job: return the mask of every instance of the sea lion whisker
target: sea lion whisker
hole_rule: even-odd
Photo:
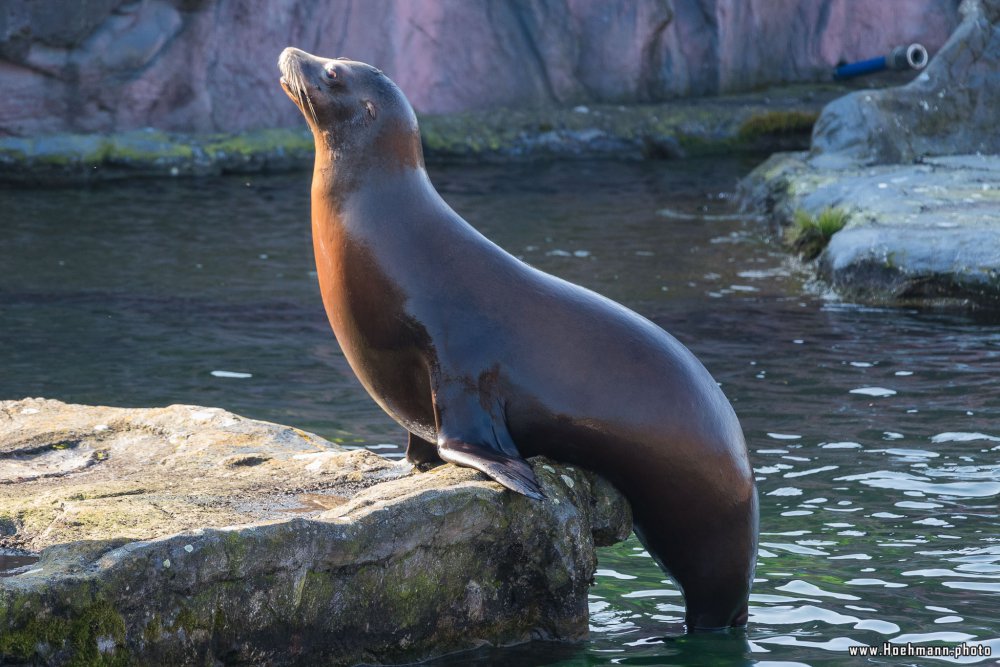
[[[307,87],[302,72],[298,70],[297,75],[297,85],[299,93],[300,104],[303,98],[308,106],[311,116],[315,124],[319,124],[318,117],[311,99],[307,91]]]
[[[299,71],[291,70],[285,78],[287,84],[295,98],[299,106],[304,112],[307,107],[303,94]]]

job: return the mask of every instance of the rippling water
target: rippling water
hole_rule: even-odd
[[[851,645],[988,645],[994,656],[961,658],[958,662],[996,663],[1000,657],[1000,390],[1000,327],[995,316],[860,307],[836,301],[809,283],[793,263],[766,243],[763,222],[734,215],[733,188],[750,163],[716,160],[649,164],[574,163],[516,166],[438,166],[431,175],[448,202],[499,244],[531,263],[624,302],[672,332],[701,358],[731,398],[746,432],[761,494],[761,550],[747,634],[682,636],[683,600],[634,540],[603,550],[591,601],[591,640],[575,645],[537,643],[443,660],[438,664],[601,665],[757,664],[767,667],[834,664],[937,664],[941,658],[849,658]],[[178,402],[211,405],[312,430],[339,442],[401,457],[402,433],[363,393],[340,354],[326,323],[312,271],[308,221],[308,175],[139,183],[57,192],[0,191],[3,236],[0,240],[0,398],[43,396],[78,402],[147,406]]]

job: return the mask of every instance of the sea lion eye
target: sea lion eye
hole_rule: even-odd
[[[323,68],[324,77],[329,81],[336,81],[338,76],[335,66],[332,63]]]

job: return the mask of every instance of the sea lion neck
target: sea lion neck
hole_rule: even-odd
[[[399,179],[401,183],[411,179],[427,181],[419,130],[411,111],[411,118],[386,118],[364,127],[337,128],[314,131],[316,153],[314,162],[313,183],[314,198],[318,195],[326,197],[330,203],[341,204],[354,192],[368,183]]]
[[[322,159],[317,155],[312,182],[311,193],[313,220],[325,224],[340,224],[350,210],[367,209],[383,200],[408,200],[411,207],[418,207],[433,200],[435,206],[443,203],[430,181],[422,161],[412,166],[394,163],[391,168],[386,168],[376,161],[357,163],[334,159]]]

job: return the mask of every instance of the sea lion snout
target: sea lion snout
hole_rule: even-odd
[[[297,53],[299,50],[292,47],[286,47],[280,54],[277,63],[278,68],[283,78],[288,75],[291,62],[297,57]]]
[[[314,56],[294,47],[287,47],[280,54],[277,65],[281,75],[281,83],[287,92],[289,92],[289,87],[294,87],[295,84],[302,79],[303,74],[303,60],[314,58]]]
[[[299,61],[303,59],[315,59],[315,56],[295,47],[286,47],[279,56],[278,63],[279,70],[284,74],[288,73],[288,68],[294,64],[297,66]]]
[[[295,47],[286,47],[278,58],[278,68],[281,73],[280,84],[283,90],[312,124],[320,125],[319,110],[326,106],[329,100],[328,95],[336,82],[336,73],[331,71],[330,60],[320,58]]]

